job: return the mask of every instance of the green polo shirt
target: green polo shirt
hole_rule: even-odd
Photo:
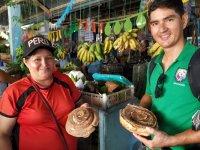
[[[152,105],[151,110],[156,116],[158,121],[159,129],[160,130],[172,135],[182,132],[192,127],[192,123],[191,119],[195,112],[200,109],[200,103],[197,98],[194,97],[189,86],[187,70],[188,70],[188,65],[191,58],[194,53],[198,48],[192,45],[187,41],[182,51],[176,60],[169,67],[164,73],[166,76],[163,86],[163,94],[160,98],[155,98],[155,90],[158,78],[163,72],[162,65],[162,58],[164,54],[164,50],[155,60],[156,65],[151,75],[150,82],[147,82],[146,93],[152,96]],[[185,148],[180,146],[178,147],[172,147],[173,150],[182,150]],[[147,70],[147,81],[149,81],[149,73]]]

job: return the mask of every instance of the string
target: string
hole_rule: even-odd
[[[89,17],[88,24],[89,36],[91,32],[91,27],[90,29],[91,23],[91,5],[90,0],[89,1]]]
[[[126,14],[126,0],[125,0],[124,7],[123,12],[124,10],[124,18]]]
[[[131,14],[131,0],[130,0],[129,4],[130,2],[129,10],[129,14]]]
[[[109,22],[110,20],[110,0],[109,1]]]
[[[80,22],[81,24],[81,19],[82,15],[81,17],[81,10],[82,12],[81,8],[82,10],[81,3],[80,1]]]
[[[45,14],[45,10],[44,13],[44,22],[46,19]],[[45,2],[44,0],[43,0],[44,7],[45,5],[46,7]]]
[[[98,24],[98,32],[100,38],[100,25],[99,21],[100,11],[100,0],[98,0],[98,22],[97,20]]]
[[[38,12],[38,8],[39,7],[35,6],[35,10],[37,15],[36,14],[37,18],[36,21],[38,25],[39,20],[38,22],[39,15]],[[36,26],[37,28],[38,31],[39,26]]]

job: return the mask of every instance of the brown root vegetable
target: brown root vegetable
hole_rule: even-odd
[[[99,120],[99,118],[97,113],[93,108],[89,107],[81,107],[74,109],[68,116],[68,117],[65,128],[66,128],[66,131],[71,135],[77,137],[89,137],[92,132],[96,130],[94,129],[98,126]]]
[[[155,115],[152,112],[145,108],[133,105],[128,104],[125,108],[120,110],[120,121],[121,125],[129,131],[136,134],[143,136],[149,136],[149,135],[146,130],[146,127],[158,128],[157,120]]]

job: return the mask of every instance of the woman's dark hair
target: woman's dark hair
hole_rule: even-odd
[[[184,7],[182,1],[183,0],[153,0],[150,4],[148,11],[148,16],[150,17],[151,12],[159,8],[167,8],[172,9],[178,14],[181,16],[184,14]]]

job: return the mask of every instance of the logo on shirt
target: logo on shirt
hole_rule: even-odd
[[[187,71],[186,69],[179,68],[176,72],[175,79],[176,77],[176,81],[181,82],[185,80],[186,79]]]

